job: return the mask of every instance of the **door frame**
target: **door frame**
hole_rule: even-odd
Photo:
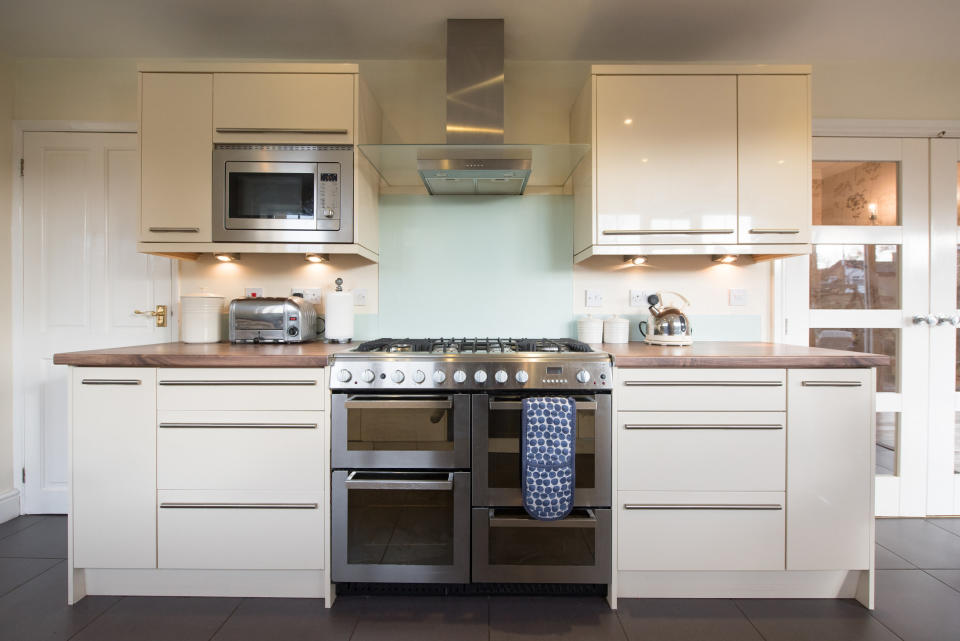
[[[24,153],[24,134],[35,132],[66,133],[137,133],[137,123],[128,121],[107,122],[64,120],[13,120],[12,170],[11,235],[11,317],[12,415],[14,490],[18,493],[19,513],[23,515],[25,504],[25,488],[22,475],[26,462],[26,430],[24,408],[23,368],[24,358],[22,346],[23,330],[23,178],[20,174],[20,162]],[[179,270],[171,268],[171,296],[179,291]],[[176,338],[175,325],[172,336]]]

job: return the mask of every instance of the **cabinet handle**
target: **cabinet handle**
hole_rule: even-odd
[[[160,503],[160,509],[289,509],[317,509],[318,503],[224,503],[182,502]]]
[[[802,381],[801,385],[805,387],[862,387],[862,381]]]
[[[667,429],[690,430],[708,429],[731,430],[739,430],[743,429],[752,430],[776,430],[783,429],[783,424],[668,424],[625,424],[624,428],[630,430],[654,430]]]
[[[782,504],[624,504],[624,509],[629,510],[782,510]]]
[[[151,232],[160,233],[198,233],[200,228],[194,227],[150,227],[147,229]]]
[[[168,386],[313,386],[317,385],[317,380],[257,380],[251,379],[249,380],[162,380],[158,382],[159,385]]]
[[[799,234],[801,230],[797,229],[788,229],[766,228],[754,228],[749,230],[749,234],[781,234],[786,235]]]
[[[319,426],[314,423],[293,423],[289,424],[259,423],[159,423],[158,428],[175,429],[239,428],[242,429],[315,429]]]
[[[602,235],[695,235],[718,234],[731,234],[735,233],[735,229],[636,229],[632,230],[603,230]]]
[[[315,129],[293,128],[237,128],[219,127],[215,130],[220,133],[256,134],[263,133],[302,134],[329,135],[344,135],[348,134],[348,129],[344,128],[330,129]]]
[[[81,382],[84,385],[141,385],[142,381],[138,379],[82,379]]]
[[[640,381],[625,381],[624,386],[641,386],[664,387],[678,386],[683,387],[778,387],[783,385],[783,381],[670,381],[642,380]]]

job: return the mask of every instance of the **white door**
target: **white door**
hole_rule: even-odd
[[[25,449],[24,509],[28,513],[66,513],[68,505],[67,443],[68,389],[67,367],[52,365],[52,354],[59,352],[171,341],[170,318],[166,328],[157,328],[151,317],[134,314],[134,310],[153,310],[157,304],[172,304],[172,261],[135,252],[138,228],[137,203],[138,178],[137,139],[133,133],[66,133],[28,132],[23,135],[24,163],[22,230],[22,300],[19,308],[22,329],[18,376],[21,380]]]
[[[876,431],[876,514],[883,516],[926,516],[929,402],[928,369],[930,365],[929,216],[929,142],[925,139],[814,138],[813,149],[813,254],[783,261],[779,284],[784,309],[778,334],[787,343],[888,354],[893,364],[878,369]],[[915,323],[915,314],[924,317]]]

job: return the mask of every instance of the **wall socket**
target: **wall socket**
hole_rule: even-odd
[[[244,288],[244,296],[248,298],[263,298],[263,288]]]
[[[656,292],[648,290],[630,290],[629,293],[630,297],[629,304],[632,307],[641,307],[645,308],[649,307],[648,297]]]
[[[603,304],[603,294],[598,290],[585,290],[585,307],[601,307]]]
[[[323,290],[319,288],[297,288],[295,287],[290,290],[291,295],[298,293],[303,295],[304,300],[312,304],[317,305],[322,304],[323,293],[322,295]]]
[[[354,306],[367,306],[367,297],[368,293],[366,288],[352,290],[354,302]]]
[[[748,303],[747,289],[737,288],[731,288],[729,291],[729,306],[746,306]]]

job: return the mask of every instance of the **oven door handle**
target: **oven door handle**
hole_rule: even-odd
[[[349,489],[400,490],[426,490],[449,491],[453,489],[454,483],[454,476],[453,472],[446,474],[445,479],[439,478],[434,480],[409,478],[399,473],[395,479],[382,478],[368,479],[356,478],[357,475],[364,473],[355,471],[349,473],[343,485]]]
[[[496,508],[490,508],[488,515],[489,527],[506,527],[515,528],[519,527],[580,528],[597,528],[597,518],[595,512],[591,509],[586,509],[588,517],[567,517],[561,520],[543,521],[531,518],[507,516],[496,516]]]
[[[345,409],[452,409],[453,403],[452,399],[440,399],[436,400],[401,398],[395,399],[386,399],[378,398],[370,400],[358,400],[354,397],[344,402]]]
[[[499,401],[491,400],[489,403],[489,410],[522,410],[522,401]],[[597,410],[597,401],[583,400],[583,401],[575,399],[576,408],[578,411],[583,410]]]

